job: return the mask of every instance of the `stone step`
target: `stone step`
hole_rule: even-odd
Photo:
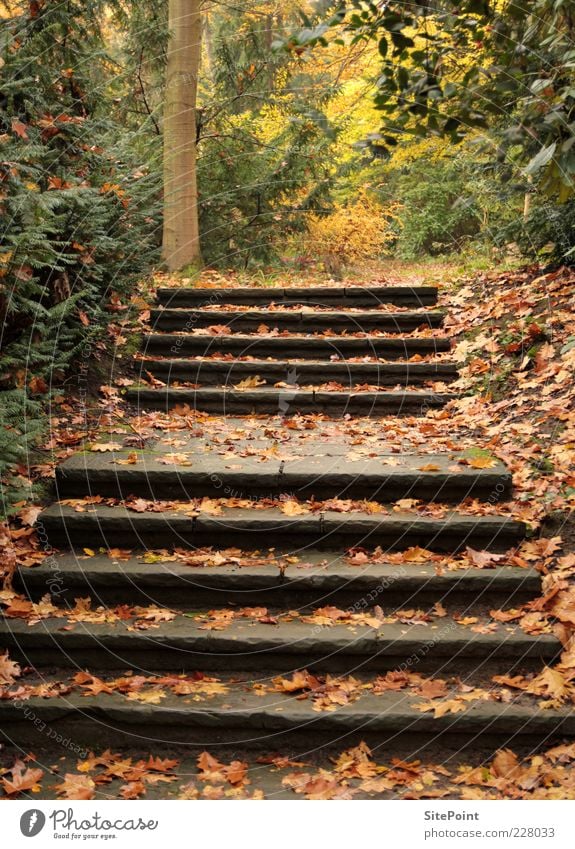
[[[342,391],[263,388],[248,390],[209,387],[196,389],[167,387],[163,388],[133,387],[125,391],[125,400],[139,408],[166,410],[185,404],[196,410],[221,415],[248,415],[253,413],[291,416],[297,413],[322,413],[337,416],[425,415],[428,410],[442,407],[459,396],[443,391],[420,390]]]
[[[528,746],[531,750],[540,742],[549,746],[560,738],[575,735],[575,712],[569,707],[539,711],[533,702],[520,700],[507,703],[490,700],[469,702],[463,711],[435,718],[432,711],[421,712],[416,706],[424,700],[401,692],[385,692],[380,695],[366,694],[359,699],[330,711],[314,711],[312,700],[291,698],[278,693],[259,696],[230,685],[230,691],[224,695],[198,701],[169,694],[158,704],[139,703],[119,694],[104,694],[88,697],[75,693],[56,699],[32,698],[24,702],[0,701],[0,735],[8,742],[37,751],[47,745],[46,731],[88,748],[142,745],[142,740],[162,740],[165,744],[190,746],[213,752],[216,746],[224,744],[229,750],[252,748],[275,752],[280,746],[302,750],[356,744],[363,740],[381,757],[386,750],[395,755],[400,750],[408,761],[419,757],[423,749],[440,745],[442,751],[473,750],[487,746]]]
[[[65,618],[45,618],[33,626],[21,619],[0,620],[0,644],[9,650],[11,658],[36,668],[53,667],[98,670],[131,668],[143,673],[158,670],[204,671],[275,670],[285,672],[304,667],[312,670],[353,674],[409,668],[414,666],[420,671],[432,670],[439,675],[457,673],[485,674],[496,663],[504,660],[507,674],[517,674],[517,669],[537,668],[556,659],[562,651],[561,641],[553,634],[529,635],[516,626],[501,625],[494,631],[479,632],[447,618],[428,624],[383,624],[379,629],[366,625],[318,625],[297,620],[266,625],[254,620],[237,619],[222,630],[202,629],[203,619],[180,616],[144,630],[130,626],[131,620],[106,624],[77,621],[68,626]]]
[[[445,454],[386,454],[352,459],[331,453],[327,444],[322,455],[311,453],[302,446],[301,454],[283,458],[264,453],[247,456],[219,456],[213,452],[197,453],[193,451],[173,454],[174,448],[158,445],[155,450],[134,451],[129,449],[104,452],[78,452],[61,463],[56,469],[56,486],[59,499],[95,494],[122,499],[132,495],[155,500],[185,500],[204,497],[220,497],[225,490],[241,498],[270,498],[288,494],[301,500],[338,498],[392,503],[403,498],[456,504],[469,497],[486,499],[493,503],[509,496],[512,484],[511,474],[500,461],[491,458],[492,467],[476,469],[467,464],[467,457],[461,453]]]
[[[269,383],[286,382],[292,386],[336,382],[351,388],[356,385],[369,384],[380,386],[415,385],[431,381],[449,382],[458,379],[457,364],[448,362],[396,363],[361,363],[349,362],[268,360],[254,359],[249,361],[208,359],[204,360],[143,358],[134,362],[134,371],[141,376],[149,373],[165,382],[185,382],[207,385],[231,385],[239,383],[247,378],[257,376]]]
[[[448,337],[417,337],[409,338],[366,336],[361,337],[339,336],[262,336],[245,334],[221,335],[184,333],[180,334],[150,333],[144,335],[142,349],[145,355],[160,355],[175,358],[188,355],[209,356],[216,354],[230,354],[238,356],[310,359],[315,360],[334,357],[361,356],[406,360],[417,355],[426,356],[450,351],[451,343]]]
[[[455,552],[468,546],[477,550],[506,551],[524,538],[526,529],[524,524],[504,516],[478,516],[447,512],[441,519],[407,513],[380,514],[324,512],[293,516],[286,515],[278,509],[232,508],[223,509],[221,515],[194,514],[193,505],[183,502],[180,510],[172,509],[161,512],[136,512],[123,506],[107,507],[80,504],[81,512],[71,506],[55,503],[41,513],[39,523],[54,547],[79,549],[104,547],[159,548],[178,546],[221,546],[233,545],[244,549],[268,548],[272,545],[288,544],[296,556],[300,547],[314,546],[329,549],[379,545],[388,550],[399,550],[417,546],[440,552]]]
[[[206,553],[202,563],[198,553],[191,553],[190,561],[158,559],[154,562],[145,562],[143,553],[121,560],[102,554],[92,556],[70,553],[56,555],[35,568],[21,567],[16,577],[16,587],[35,601],[51,591],[53,603],[73,605],[75,598],[91,596],[100,604],[121,604],[129,597],[131,604],[152,604],[188,607],[219,607],[226,604],[281,607],[334,605],[341,608],[352,607],[361,599],[363,609],[377,605],[402,608],[449,600],[460,602],[467,608],[479,604],[489,604],[499,608],[517,606],[541,592],[541,577],[537,569],[498,565],[491,569],[471,568],[448,570],[431,561],[420,563],[370,563],[359,566],[350,564],[339,552],[320,552],[311,550],[301,553],[298,563],[282,558],[281,552],[266,562],[266,551],[245,558]]]
[[[298,287],[265,288],[245,287],[225,289],[203,288],[170,288],[162,287],[157,290],[157,299],[160,304],[173,308],[184,307],[217,306],[223,304],[250,305],[262,306],[272,304],[311,304],[321,306],[356,307],[376,307],[381,304],[391,304],[399,306],[430,306],[436,304],[438,291],[436,287],[428,286],[372,286],[368,287],[352,286],[344,287],[331,286],[310,288]]]
[[[366,332],[374,330],[390,333],[410,332],[419,329],[434,329],[442,326],[444,319],[444,313],[426,311],[389,313],[375,310],[353,312],[283,310],[251,310],[247,311],[175,309],[151,309],[149,322],[151,329],[158,331],[187,331],[225,325],[233,332],[248,333],[256,332],[263,324],[271,329],[287,330],[294,333],[339,332]]]

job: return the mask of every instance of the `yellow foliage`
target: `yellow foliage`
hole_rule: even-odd
[[[364,192],[358,198],[353,204],[337,206],[333,213],[326,217],[312,216],[308,224],[308,229],[312,242],[312,251],[322,257],[327,269],[333,273],[339,272],[342,268],[351,264],[390,254],[392,244],[396,236],[398,223],[393,227],[393,222],[398,222],[399,203],[392,203],[384,208]]]

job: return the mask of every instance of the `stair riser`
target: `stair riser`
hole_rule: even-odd
[[[272,364],[265,361],[246,362],[242,361],[202,362],[175,360],[149,360],[135,361],[134,370],[138,376],[145,377],[148,372],[165,382],[186,382],[207,385],[221,385],[232,386],[249,377],[257,376],[271,385],[278,382],[286,382],[293,385],[320,384],[334,381],[349,389],[365,383],[377,386],[403,386],[420,385],[429,381],[450,382],[458,378],[457,368],[449,364],[416,364],[378,365],[347,363],[304,363],[300,362]]]
[[[183,331],[206,328],[215,325],[227,325],[231,332],[255,333],[261,325],[297,333],[312,333],[330,330],[336,333],[347,332],[351,333],[374,331],[394,333],[411,332],[421,328],[438,328],[442,326],[444,318],[443,314],[426,312],[416,313],[399,313],[393,314],[376,312],[340,313],[319,313],[309,314],[256,311],[243,313],[184,310],[151,310],[149,323],[153,330],[162,332]]]
[[[51,744],[46,738],[46,728],[50,729],[51,739],[73,740],[76,746],[84,747],[87,752],[106,748],[141,747],[142,741],[160,741],[162,745],[183,746],[199,753],[206,750],[228,760],[235,757],[237,749],[269,753],[285,749],[292,753],[334,749],[338,755],[343,749],[365,743],[382,759],[397,756],[399,751],[407,762],[418,758],[427,750],[436,754],[438,745],[443,753],[476,752],[478,747],[492,751],[512,745],[514,751],[525,746],[526,757],[543,744],[546,749],[575,735],[575,731],[569,720],[540,727],[534,723],[525,724],[517,730],[508,727],[509,723],[485,722],[461,731],[453,730],[404,731],[406,717],[399,718],[396,729],[385,731],[374,730],[375,723],[362,720],[359,730],[346,731],[342,726],[327,730],[322,718],[284,731],[267,726],[262,729],[231,727],[221,719],[217,725],[174,727],[173,718],[167,717],[162,724],[103,722],[89,718],[71,718],[50,721],[42,719],[44,711],[33,709],[41,725],[45,721],[44,731],[38,730],[33,722],[5,722],[0,732],[0,737],[8,744],[39,752],[45,751]],[[52,743],[52,752],[59,753],[59,747]]]
[[[281,473],[225,473],[225,479],[219,475],[193,471],[185,467],[172,470],[168,468],[163,472],[116,467],[100,469],[72,469],[58,468],[56,485],[58,498],[81,497],[95,493],[124,500],[133,495],[153,500],[187,500],[204,497],[221,497],[223,488],[247,498],[276,497],[288,493],[300,500],[337,498],[376,501],[388,503],[407,497],[426,501],[456,504],[468,497],[505,499],[511,491],[511,478],[509,474],[433,474],[375,475],[367,473],[362,476],[345,474],[337,471],[314,475],[285,471]]]
[[[169,410],[176,406],[186,404],[196,410],[221,415],[242,415],[257,414],[286,415],[323,413],[335,416],[344,415],[374,417],[388,415],[424,415],[428,409],[440,408],[453,399],[453,395],[440,393],[390,392],[340,393],[324,391],[316,392],[261,392],[220,390],[216,389],[180,390],[162,389],[158,390],[136,389],[126,391],[125,400],[139,408],[148,409]]]
[[[566,738],[575,736],[575,722],[569,716],[558,722],[549,712],[534,713],[533,718],[516,717],[514,713],[496,718],[461,714],[448,716],[446,724],[415,712],[380,717],[358,716],[356,727],[342,719],[342,711],[320,713],[304,723],[289,722],[280,715],[253,716],[249,723],[242,717],[227,713],[224,720],[219,716],[201,718],[192,712],[185,720],[170,710],[150,720],[149,714],[127,718],[95,711],[57,716],[48,706],[35,704],[28,709],[39,722],[23,721],[21,717],[26,703],[9,718],[3,711],[0,739],[33,751],[44,751],[58,735],[90,751],[108,748],[141,747],[142,741],[159,741],[163,744],[179,745],[216,754],[215,747],[222,746],[221,759],[230,760],[236,749],[277,751],[281,746],[290,751],[307,753],[322,748],[334,747],[338,754],[342,749],[364,742],[383,760],[400,752],[406,761],[418,758],[428,747],[436,752],[439,745],[443,753],[512,746],[515,752],[520,745],[526,747],[528,756],[541,743],[548,748]],[[47,739],[47,728],[52,736]]]
[[[450,525],[439,521],[428,524],[414,522],[410,525],[391,525],[376,522],[332,523],[321,523],[317,517],[278,524],[257,519],[250,521],[208,519],[202,516],[198,519],[174,518],[161,522],[137,521],[137,513],[134,518],[100,519],[89,514],[79,513],[72,518],[43,514],[42,523],[52,545],[56,547],[81,549],[86,546],[110,548],[119,547],[160,549],[174,546],[207,547],[217,543],[218,547],[236,546],[250,550],[268,547],[270,543],[288,545],[293,552],[310,545],[325,551],[342,546],[346,549],[356,546],[374,547],[378,545],[389,551],[401,550],[411,546],[420,546],[436,552],[455,552],[469,546],[478,550],[506,551],[518,543],[524,536],[524,526],[514,522],[484,525],[470,520],[463,523]]]
[[[332,337],[328,339],[312,338],[224,336],[157,334],[144,335],[142,351],[146,354],[170,357],[192,356],[208,356],[218,353],[239,356],[311,359],[315,360],[337,356],[343,359],[347,356],[367,356],[389,359],[404,360],[416,355],[427,356],[451,351],[449,338],[406,338],[398,339],[373,337],[356,338]]]
[[[256,650],[250,643],[242,651],[242,643],[236,643],[233,651],[219,650],[202,651],[199,642],[156,643],[157,632],[152,630],[139,642],[141,647],[125,645],[125,641],[81,634],[81,645],[75,646],[74,641],[64,638],[38,640],[12,639],[9,634],[2,635],[2,645],[8,648],[12,659],[35,668],[89,669],[95,671],[135,669],[144,672],[177,670],[183,672],[201,671],[223,673],[260,672],[263,668],[285,673],[304,668],[321,673],[357,674],[383,672],[408,668],[416,662],[418,672],[440,672],[441,676],[454,675],[467,676],[480,674],[486,676],[502,671],[510,675],[539,671],[543,663],[552,663],[558,656],[560,648],[553,654],[533,647],[527,655],[524,648],[510,646],[504,642],[480,653],[467,652],[456,644],[452,646],[448,640],[441,644],[432,645],[433,634],[430,630],[430,643],[415,642],[402,646],[403,652],[395,646],[376,648],[375,642],[370,653],[353,653],[353,641],[344,651],[335,641],[331,650],[328,643],[320,654],[308,649],[294,652],[289,645],[270,650],[261,644]],[[208,648],[205,639],[202,647]]]
[[[306,304],[317,306],[338,307],[344,308],[355,307],[375,308],[381,304],[389,304],[406,307],[434,306],[437,301],[437,289],[433,287],[375,287],[369,288],[347,287],[324,287],[317,289],[291,287],[287,288],[259,289],[255,288],[219,289],[160,288],[157,292],[157,300],[161,305],[176,308],[190,308],[204,306],[216,307],[222,304],[264,306],[272,303],[289,305]]]
[[[461,610],[474,610],[478,603],[497,609],[516,607],[531,600],[536,594],[533,590],[517,589],[502,593],[500,588],[489,588],[478,595],[453,589],[439,590],[404,590],[392,586],[382,592],[379,586],[363,587],[360,582],[344,589],[318,592],[310,589],[279,586],[247,591],[229,590],[223,588],[198,588],[183,584],[179,587],[148,586],[144,583],[137,586],[119,579],[114,586],[101,586],[88,582],[69,582],[62,590],[58,584],[59,595],[52,597],[53,604],[73,607],[75,598],[93,598],[93,606],[125,604],[152,604],[185,610],[212,609],[229,605],[276,607],[284,609],[311,608],[330,604],[343,610],[354,607],[360,599],[362,611],[378,605],[391,609],[406,609],[414,606],[423,610],[431,609],[438,600],[456,605]],[[47,593],[47,585],[37,586],[24,579],[17,582],[17,586],[36,602]]]

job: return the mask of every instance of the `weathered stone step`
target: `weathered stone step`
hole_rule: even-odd
[[[487,745],[522,745],[539,741],[549,745],[560,737],[575,735],[575,712],[569,707],[552,710],[538,710],[532,702],[519,700],[511,703],[478,700],[467,704],[464,711],[435,718],[432,711],[421,712],[417,707],[423,700],[398,691],[378,695],[366,694],[358,700],[329,711],[314,711],[312,701],[285,697],[278,693],[259,696],[237,689],[222,696],[198,701],[186,700],[170,694],[157,705],[136,702],[116,693],[87,697],[74,693],[59,699],[32,698],[25,702],[0,701],[0,734],[6,741],[35,749],[46,744],[46,728],[89,749],[99,746],[113,747],[139,744],[145,739],[162,740],[165,744],[195,746],[212,751],[219,744],[244,748],[265,748],[269,753],[282,745],[302,750],[306,747],[328,746],[363,741],[382,754],[388,746],[393,755],[402,748],[406,760],[419,757],[423,748],[440,744],[443,750],[473,749]],[[29,708],[29,715],[39,718],[36,724],[24,715],[23,707]]]
[[[491,569],[470,568],[457,570],[438,569],[434,562],[396,564],[372,563],[360,566],[352,565],[339,553],[306,551],[300,557],[299,563],[291,563],[277,552],[276,559],[265,563],[265,552],[251,560],[232,557],[221,565],[212,565],[210,553],[199,564],[197,553],[189,563],[176,560],[146,562],[136,554],[125,560],[116,560],[111,556],[99,554],[92,556],[70,554],[56,555],[46,563],[33,568],[22,567],[17,574],[15,585],[36,602],[50,590],[54,603],[74,605],[74,598],[92,596],[98,603],[121,604],[129,597],[131,604],[153,604],[189,607],[217,607],[227,604],[283,607],[332,605],[351,608],[360,598],[368,608],[377,605],[402,607],[455,599],[470,609],[478,603],[491,603],[500,608],[516,606],[536,596],[541,591],[541,577],[538,570],[499,565]]]
[[[269,383],[286,382],[292,385],[318,384],[334,381],[350,387],[367,383],[382,386],[414,385],[432,381],[450,382],[458,378],[457,364],[448,362],[396,363],[357,363],[353,362],[266,360],[256,359],[248,361],[236,360],[205,360],[145,358],[134,362],[134,369],[140,376],[148,372],[165,382],[176,381],[193,383],[227,385],[237,384],[247,378],[257,376]]]
[[[346,356],[370,356],[389,359],[408,359],[416,355],[426,356],[450,351],[452,342],[446,337],[415,337],[409,338],[366,336],[362,337],[328,336],[283,336],[279,337],[242,334],[225,335],[149,333],[144,335],[142,351],[146,354],[154,354],[172,357],[195,355],[231,354],[237,356],[313,359],[330,358],[336,356],[344,360]]]
[[[288,544],[293,554],[297,554],[300,547],[314,546],[326,549],[381,545],[388,550],[401,550],[415,545],[439,552],[453,552],[469,546],[475,549],[505,551],[518,543],[525,535],[525,524],[503,516],[478,516],[450,513],[439,519],[406,513],[378,514],[330,512],[290,516],[277,509],[232,508],[223,510],[221,515],[187,515],[174,509],[163,512],[136,512],[123,506],[114,507],[82,506],[82,513],[70,506],[55,503],[42,512],[39,520],[54,547],[67,548],[100,547],[163,548],[181,545],[202,547],[234,545],[244,549],[268,548],[272,545]],[[191,505],[183,503],[181,509],[192,513]]]
[[[438,329],[444,322],[444,313],[426,311],[389,313],[375,310],[353,312],[278,310],[251,310],[247,311],[174,309],[151,309],[149,322],[152,329],[160,331],[186,331],[224,325],[229,327],[230,331],[246,333],[256,332],[262,324],[272,329],[286,330],[297,333],[312,333],[325,331],[342,332],[367,332],[373,330],[391,333],[398,333],[414,331],[420,328]]]
[[[373,286],[365,287],[353,286],[343,287],[331,286],[310,288],[298,287],[268,288],[245,287],[225,289],[203,288],[168,288],[162,287],[157,290],[157,299],[160,304],[174,308],[181,307],[217,306],[223,304],[249,305],[286,304],[306,304],[348,307],[375,307],[381,304],[393,304],[399,306],[429,306],[437,303],[437,288],[429,286]]]
[[[326,627],[296,620],[275,625],[245,620],[235,620],[223,630],[202,630],[202,620],[181,616],[150,629],[129,628],[130,620],[112,624],[77,622],[65,631],[66,619],[45,619],[32,626],[20,619],[0,620],[0,644],[8,648],[14,659],[38,668],[55,666],[95,670],[133,668],[143,671],[174,669],[210,671],[263,670],[287,671],[304,667],[319,671],[356,673],[364,671],[398,669],[411,658],[416,658],[418,672],[432,669],[442,674],[471,669],[475,674],[504,659],[506,671],[536,667],[556,659],[562,650],[561,642],[552,634],[529,635],[518,627],[501,624],[496,631],[479,632],[449,619],[439,620],[432,624],[385,624],[379,629],[364,625]]]
[[[59,499],[95,494],[123,499],[133,495],[156,500],[184,500],[203,497],[221,497],[223,489],[241,498],[277,497],[287,493],[299,499],[328,499],[333,497],[391,503],[402,498],[457,503],[468,497],[502,500],[511,493],[512,475],[499,460],[492,459],[490,468],[472,468],[463,454],[385,454],[353,459],[330,453],[327,444],[323,455],[314,455],[303,449],[301,455],[286,459],[266,455],[223,457],[212,452],[173,454],[169,447],[152,451],[113,450],[109,452],[78,452],[61,463],[56,469],[56,486]]]
[[[194,409],[219,415],[266,413],[285,416],[300,413],[323,413],[340,416],[346,415],[357,416],[411,415],[423,415],[430,409],[441,407],[458,396],[449,392],[425,390],[396,391],[392,390],[370,391],[341,391],[262,388],[251,390],[238,390],[225,388],[161,388],[135,387],[127,390],[124,396],[128,402],[140,408],[167,410],[179,405],[188,405]]]

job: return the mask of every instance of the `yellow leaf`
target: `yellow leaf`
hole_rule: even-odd
[[[440,718],[449,713],[456,713],[465,711],[467,706],[464,701],[456,698],[437,703],[435,702],[426,702],[418,704],[415,706],[419,711],[425,712],[433,710],[434,714],[434,718]]]
[[[119,459],[114,462],[120,465],[132,465],[137,464],[138,460],[138,456],[136,452],[130,452],[127,458],[123,459]]]
[[[305,514],[309,512],[308,505],[302,504],[292,499],[290,499],[283,502],[280,506],[281,512],[288,516],[292,516]]]
[[[263,385],[267,382],[259,376],[256,375],[251,377],[246,378],[239,383],[233,386],[235,389],[240,390],[256,388],[259,386]]]
[[[471,467],[477,469],[484,469],[491,468],[497,465],[497,460],[493,458],[489,457],[475,457],[477,458],[468,459],[466,464]]]

